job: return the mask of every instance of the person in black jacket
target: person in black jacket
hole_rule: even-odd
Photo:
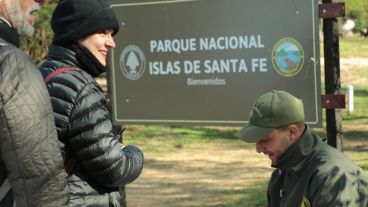
[[[31,36],[34,32],[33,24],[34,18],[31,14],[39,9],[43,0],[1,0],[0,5],[0,153],[0,196],[0,207],[7,207],[17,206],[24,207],[46,207],[55,206],[59,207],[68,206],[69,196],[62,158],[58,140],[49,96],[41,76],[37,68],[26,54],[19,49],[19,35],[26,35]]]
[[[40,67],[40,71],[45,79],[51,79],[46,83],[51,99],[59,140],[63,143],[64,159],[66,164],[75,159],[75,164],[67,178],[71,197],[71,206],[92,206],[97,207],[120,206],[119,186],[127,184],[135,180],[141,173],[143,166],[143,154],[139,148],[131,145],[123,147],[119,141],[119,133],[115,130],[111,120],[111,112],[109,108],[103,91],[94,78],[106,71],[106,57],[109,50],[116,46],[112,36],[119,31],[119,24],[112,9],[107,4],[105,0],[61,0],[54,10],[51,21],[51,27],[54,33],[53,41],[49,48],[47,59]],[[66,71],[48,78],[57,71],[63,71],[67,67]]]

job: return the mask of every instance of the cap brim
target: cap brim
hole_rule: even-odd
[[[274,128],[266,128],[257,126],[250,124],[246,124],[236,135],[236,136],[244,141],[252,143],[254,143],[258,141],[263,138],[271,132]]]

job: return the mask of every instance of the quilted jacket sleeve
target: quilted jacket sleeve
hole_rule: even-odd
[[[134,146],[127,146],[123,148],[119,142],[119,136],[115,135],[113,131],[113,126],[111,120],[111,113],[107,108],[106,100],[104,94],[95,82],[91,82],[86,84],[80,89],[71,109],[69,119],[69,131],[68,129],[69,142],[87,175],[93,178],[93,180],[102,185],[109,187],[115,187],[129,183],[135,180],[141,173],[143,166],[143,155],[140,149]]]
[[[0,135],[1,161],[4,165],[18,206],[37,206],[41,207],[54,206],[67,206],[69,198],[68,190],[64,173],[63,163],[58,143],[50,101],[47,91],[38,70],[28,57],[16,47],[0,47]],[[0,172],[0,176],[4,177],[4,172]]]

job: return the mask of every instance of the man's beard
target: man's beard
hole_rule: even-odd
[[[19,3],[14,1],[15,0],[5,0],[5,11],[6,9],[8,15],[9,21],[12,25],[12,27],[16,30],[18,34],[22,35],[31,36],[33,35],[35,30],[34,29],[33,25],[29,23],[27,19],[31,12],[37,10],[39,10],[40,6],[39,3],[34,3],[29,6],[25,12],[23,12],[21,8]]]

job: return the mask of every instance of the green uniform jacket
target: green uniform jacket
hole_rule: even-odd
[[[277,168],[273,173],[268,186],[268,206],[271,207],[330,207],[366,207],[368,196],[368,178],[363,171],[342,153],[334,148],[322,142],[321,138],[313,134],[307,126],[306,129],[298,141],[291,146],[274,167]]]

